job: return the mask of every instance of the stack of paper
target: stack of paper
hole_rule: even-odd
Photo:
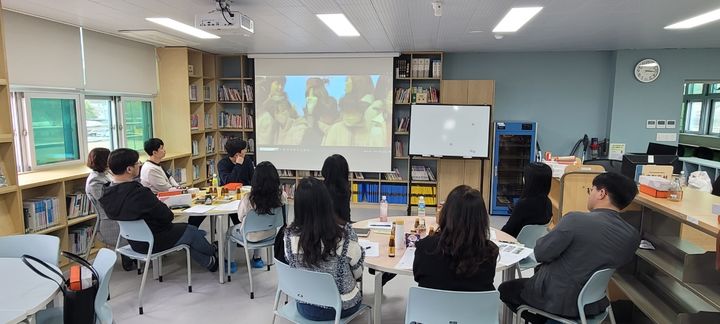
[[[404,253],[402,257],[395,267],[397,269],[407,270],[411,270],[413,268],[414,256],[416,248],[412,247],[407,247],[409,248],[406,248]]]
[[[495,243],[498,245],[500,253],[500,259],[497,263],[504,266],[509,266],[517,263],[521,260],[529,256],[534,252],[533,249],[527,248],[519,245],[504,243]]]

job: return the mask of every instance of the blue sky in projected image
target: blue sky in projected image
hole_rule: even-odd
[[[306,81],[310,78],[316,77],[329,80],[326,86],[328,93],[338,101],[345,95],[345,83],[348,76],[344,75],[304,75],[300,76],[288,75],[286,78],[285,90],[291,103],[295,108],[299,115],[303,115],[303,109],[305,106],[305,99]],[[376,85],[380,75],[370,75],[374,86]]]

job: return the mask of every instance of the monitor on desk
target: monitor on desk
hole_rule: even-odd
[[[637,154],[624,154],[621,169],[622,174],[632,179],[635,179],[636,167],[639,165],[666,165],[673,166],[673,174],[679,174],[682,169],[682,164],[677,155],[659,155]]]

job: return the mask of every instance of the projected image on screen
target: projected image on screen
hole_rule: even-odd
[[[389,160],[392,125],[392,79],[385,75],[301,75],[267,76],[256,75],[256,136],[259,158],[265,156],[280,164],[279,168],[308,169],[319,169],[327,156],[337,153],[345,155],[360,154],[370,154],[366,157],[378,161],[371,155],[383,155],[382,161]],[[287,153],[297,158],[280,162],[277,154]],[[371,167],[375,172],[389,169],[389,162]],[[369,171],[368,165],[361,166],[356,164],[356,170]]]

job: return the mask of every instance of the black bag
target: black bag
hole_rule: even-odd
[[[58,285],[63,294],[63,319],[64,323],[82,324],[95,324],[95,300],[99,287],[99,275],[89,262],[82,258],[74,254],[63,251],[61,255],[91,270],[92,274],[92,286],[78,291],[69,289],[69,278],[65,279],[63,274],[45,262],[30,255],[23,255],[22,260],[27,266],[37,274],[54,282]],[[28,260],[32,260],[36,263],[41,265],[63,278],[63,282],[58,282],[33,266]]]

